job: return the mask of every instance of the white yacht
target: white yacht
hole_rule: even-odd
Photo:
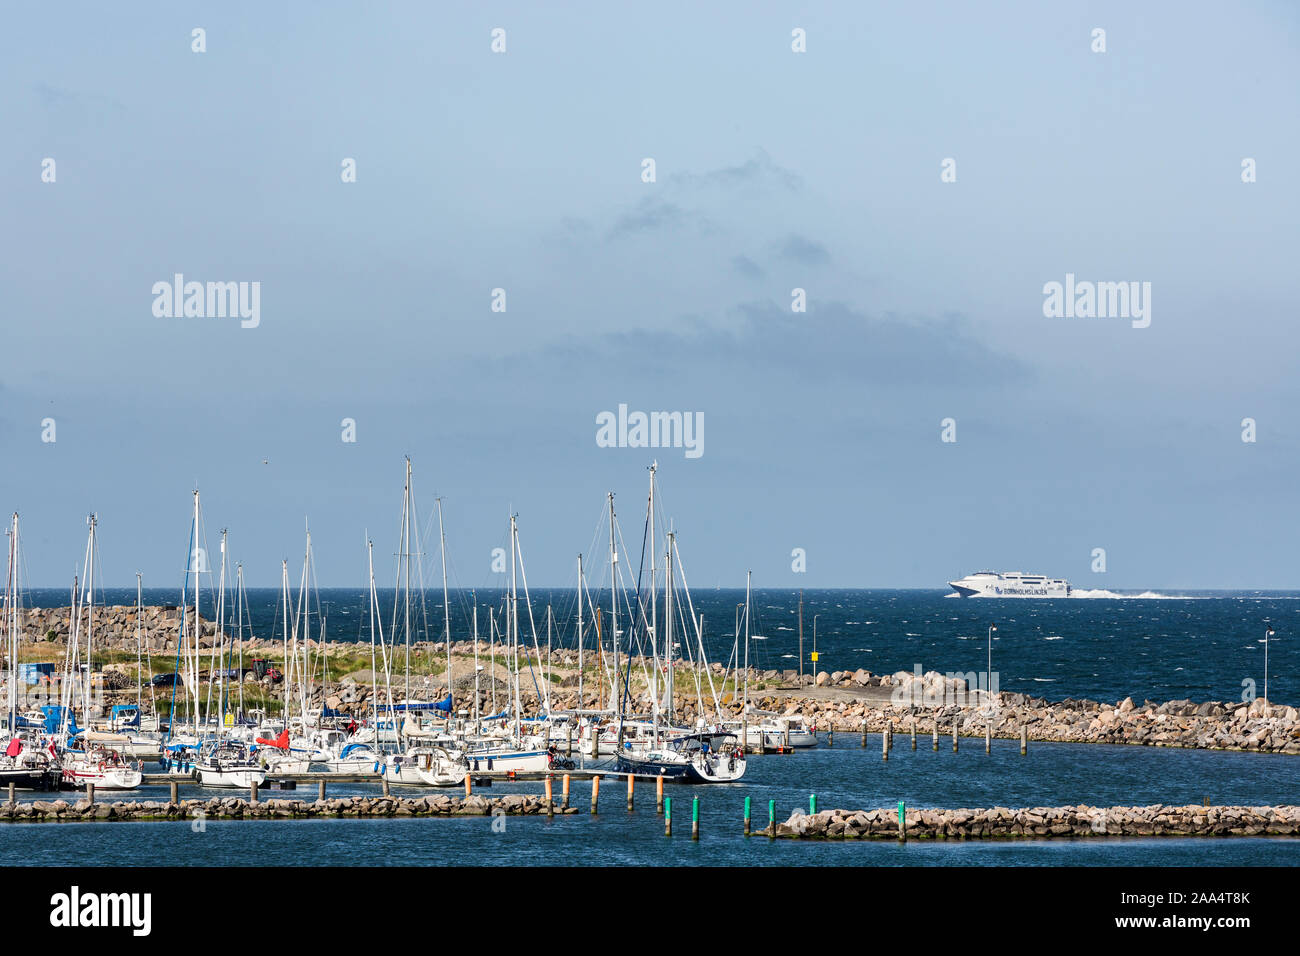
[[[1006,572],[980,571],[948,584],[962,597],[1021,598],[1064,598],[1070,595],[1071,587],[1066,580],[1052,578],[1039,574],[1028,574],[1021,572]]]

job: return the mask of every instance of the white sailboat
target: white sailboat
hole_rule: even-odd
[[[225,683],[222,675],[227,669],[221,666],[225,663],[225,630],[224,623],[227,547],[227,532],[223,529],[221,533],[221,561],[215,629],[209,672],[206,725],[216,725],[216,738],[201,748],[196,763],[196,770],[201,785],[209,787],[245,789],[265,781],[266,773],[254,751],[247,742],[228,736],[226,732],[226,712]],[[217,689],[217,713],[213,714],[212,695],[214,684]],[[195,653],[198,653],[198,618],[196,605],[196,632]]]
[[[53,751],[36,731],[43,728],[46,718],[40,710],[20,715],[17,698],[17,683],[19,679],[19,659],[24,613],[22,607],[20,580],[19,515],[14,512],[8,532],[8,563],[3,611],[8,665],[7,684],[7,721],[8,741],[0,753],[0,786],[12,785],[17,788],[44,790],[57,788],[60,777],[57,760]]]
[[[524,575],[525,600],[529,610],[530,626],[532,622],[531,606],[528,601],[526,576],[519,547],[517,517],[511,514],[510,523],[511,549],[511,586],[509,598],[507,624],[513,693],[513,719],[509,726],[509,738],[491,745],[483,741],[469,747],[465,755],[472,773],[507,775],[519,773],[540,773],[548,770],[555,755],[548,747],[545,736],[524,733],[520,688],[518,583],[520,574]],[[539,706],[549,712],[549,690],[539,694]],[[537,636],[533,628],[534,645],[537,650]]]

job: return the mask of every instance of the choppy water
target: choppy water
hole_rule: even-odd
[[[1105,700],[1242,699],[1244,681],[1255,681],[1257,695],[1264,693],[1264,619],[1272,621],[1276,633],[1269,645],[1269,694],[1275,702],[1300,702],[1300,592],[1174,592],[1153,596],[1110,597],[1110,591],[1058,600],[954,599],[939,591],[893,590],[807,590],[804,594],[804,660],[809,668],[815,618],[819,671],[865,668],[877,674],[921,668],[962,673],[985,670],[988,626],[994,623],[993,665],[1002,689],[1057,699],[1082,696]],[[797,591],[764,590],[753,593],[750,664],[763,669],[795,669],[799,659]],[[711,660],[726,661],[735,651],[736,606],[744,602],[744,590],[709,590],[693,594],[695,612],[705,618],[705,647]],[[319,596],[330,639],[369,641],[368,594],[362,589],[326,589]],[[574,646],[577,608],[573,592],[535,589],[531,595],[540,646],[545,647],[548,603],[555,613],[554,646]],[[250,618],[257,637],[280,637],[277,590],[261,589],[250,592]],[[415,612],[416,638],[440,639],[443,626],[441,591],[434,588]],[[452,637],[469,639],[473,598],[468,591],[451,594]],[[480,637],[487,641],[489,610],[502,608],[500,591],[478,591]],[[67,592],[50,590],[31,593],[29,603],[50,606],[67,605]],[[112,604],[134,604],[134,590],[108,589],[100,599]],[[176,602],[177,590],[146,590],[147,603]],[[379,599],[386,625],[390,627],[395,594],[387,590]]]

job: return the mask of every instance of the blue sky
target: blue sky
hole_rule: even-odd
[[[412,455],[423,512],[442,494],[459,583],[500,584],[489,562],[516,510],[533,583],[565,585],[612,489],[625,529],[640,528],[649,460],[659,458],[662,497],[695,584],[787,586],[934,586],[983,566],[1045,571],[1087,587],[1296,587],[1300,582],[1296,350],[1300,13],[1293,4],[963,4],[314,4],[310,7],[148,4],[5,8],[0,43],[3,362],[0,366],[0,508],[21,512],[30,583],[63,586],[82,556],[85,513],[98,512],[107,582],[180,585],[193,487],[201,488],[210,542],[224,526],[252,584],[276,584],[281,557],[299,560],[304,515],[311,520],[322,585],[363,585],[367,529],[380,556],[396,550],[404,454]],[[150,287],[180,271],[193,280],[261,282],[261,323],[154,316]],[[618,407],[703,413],[706,453],[597,447],[595,416]],[[1152,283],[1152,322],[1044,318],[1042,286],[1065,278]],[[1089,571],[1094,547],[1107,549],[1107,574]],[[790,312],[792,288],[807,290],[808,312]],[[1258,182],[1241,183],[1242,158],[1256,159]],[[491,289],[507,290],[507,312],[491,312]],[[807,30],[807,53],[790,51],[793,28]],[[357,182],[340,182],[343,158],[357,160]],[[507,53],[490,52],[494,27],[506,29]],[[341,419],[356,419],[357,442],[341,442]],[[945,417],[957,420],[957,442],[939,441]],[[1240,441],[1244,417],[1257,420],[1258,441]],[[807,573],[790,570],[794,547],[807,550]],[[206,53],[191,52],[192,28],[206,29]],[[655,158],[657,182],[641,182],[642,158]],[[56,419],[57,442],[41,442],[43,418]],[[946,157],[957,160],[957,182],[939,181]],[[1106,29],[1106,53],[1091,52],[1093,28]],[[41,182],[43,158],[56,160],[57,182]]]

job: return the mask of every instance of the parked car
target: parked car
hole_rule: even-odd
[[[231,668],[229,669],[219,669],[212,674],[206,670],[200,671],[198,678],[200,682],[211,681],[214,679],[221,681],[240,681],[241,673],[238,668]]]
[[[158,687],[183,687],[184,683],[182,677],[176,673],[163,674],[155,675],[150,682],[151,686]]]

